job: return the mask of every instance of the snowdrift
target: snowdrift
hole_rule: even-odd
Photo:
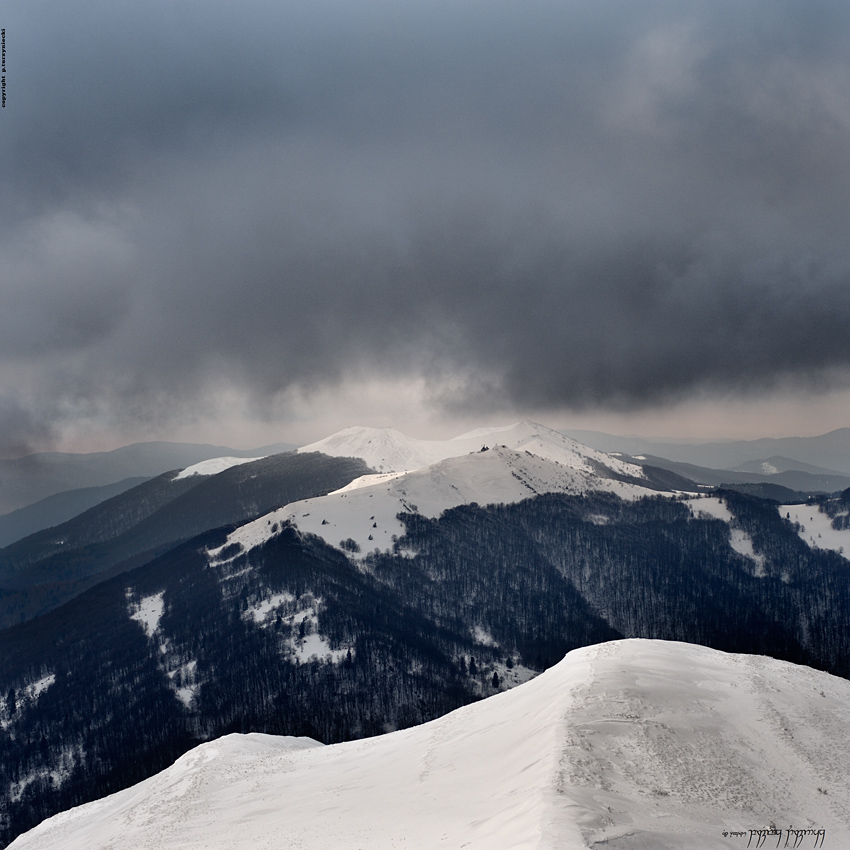
[[[376,738],[326,747],[309,740],[258,735],[230,735],[195,748],[162,773],[115,795],[55,816],[11,844],[13,850],[65,850],[293,848],[323,850],[402,848],[505,848],[730,848],[752,846],[848,847],[850,837],[850,682],[804,667],[757,656],[731,655],[688,644],[628,639],[580,649],[531,682],[418,727]]]

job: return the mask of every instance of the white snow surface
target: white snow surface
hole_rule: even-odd
[[[779,505],[778,510],[784,518],[787,514],[790,521],[800,523],[799,537],[812,548],[832,550],[840,554],[846,559],[850,560],[850,529],[837,530],[831,527],[832,520],[827,514],[820,512],[818,505]]]
[[[16,714],[10,714],[10,702],[8,693],[0,696],[0,730],[4,731],[10,728],[21,714],[37,701],[42,694],[55,683],[55,674],[51,672],[17,689],[15,696],[16,702]]]
[[[174,477],[174,481],[194,476],[212,476],[224,471],[232,467],[263,459],[266,456],[245,458],[241,457],[222,457],[209,459],[190,466],[182,470],[179,474]]]
[[[543,493],[551,492],[577,494],[590,490],[605,490],[626,498],[637,498],[653,492],[641,486],[606,477],[590,462],[607,462],[608,468],[637,477],[643,476],[641,469],[584,447],[544,427],[522,423],[509,431],[500,431],[492,449],[481,452],[482,436],[474,437],[477,450],[437,461],[426,467],[409,472],[393,472],[362,476],[346,486],[328,495],[292,503],[241,527],[229,535],[225,546],[238,542],[246,552],[272,537],[275,524],[290,521],[302,531],[318,535],[331,545],[339,547],[342,541],[355,540],[361,557],[377,549],[383,551],[392,549],[394,537],[403,537],[406,528],[397,518],[398,513],[417,513],[434,519],[447,509],[474,502],[482,505],[515,502]],[[503,447],[501,441],[508,434],[523,434],[519,448]],[[223,550],[223,546],[209,552],[213,560]]]
[[[687,503],[693,515],[697,517],[706,517],[718,519],[729,525],[729,544],[733,550],[753,561],[755,566],[754,573],[755,577],[763,577],[767,574],[765,568],[766,559],[764,555],[755,551],[752,539],[743,529],[735,526],[735,520],[730,510],[724,501],[720,498],[712,496],[701,496],[697,498],[691,499]]]
[[[299,448],[299,452],[322,452],[329,455],[359,457],[378,472],[410,472],[453,457],[458,457],[478,451],[483,447],[505,446],[516,451],[526,451],[577,469],[592,470],[591,461],[601,463],[619,472],[639,478],[644,477],[640,466],[626,463],[619,459],[582,445],[543,425],[526,420],[509,426],[477,429],[449,440],[433,441],[416,439],[391,428],[351,427],[312,444]]]
[[[129,608],[130,617],[141,625],[149,638],[153,636],[157,629],[164,610],[164,592],[141,598],[138,603],[129,602]],[[128,601],[129,601],[130,591],[128,591]]]
[[[776,824],[780,839],[795,847],[794,829],[824,830],[821,841],[808,834],[796,846],[850,847],[850,682],[811,669],[757,656],[731,655],[690,644],[629,639],[580,649],[532,681],[418,727],[370,739],[325,747],[308,740],[258,735],[230,735],[195,748],[163,772],[131,788],[51,818],[12,843],[13,850],[218,850],[269,848],[308,850],[432,850],[438,848],[481,850],[576,850],[586,847],[692,849],[777,845],[750,832]]]
[[[268,619],[271,614],[277,611],[281,606],[295,602],[295,597],[287,592],[275,594],[267,598],[262,600],[255,605],[249,608],[243,613],[243,617],[248,618],[252,618],[255,623],[262,623]]]

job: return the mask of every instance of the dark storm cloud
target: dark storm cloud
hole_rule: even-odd
[[[50,422],[107,409],[115,416],[168,415],[228,382],[260,397],[283,389],[327,386],[354,374],[425,375],[440,404],[632,407],[682,399],[699,390],[743,391],[844,379],[850,366],[850,106],[850,11],[839,2],[432,2],[67,3],[31,0],[6,7],[8,104],[0,144],[1,265],[0,370],[10,422],[27,406]]]

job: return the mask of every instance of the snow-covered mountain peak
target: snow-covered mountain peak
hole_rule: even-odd
[[[628,639],[579,649],[532,681],[417,727],[370,739],[323,747],[299,739],[233,735],[199,746],[163,772],[131,788],[49,819],[11,844],[13,850],[127,850],[142,847],[223,850],[275,846],[339,850],[355,847],[420,849],[441,847],[495,850],[522,848],[653,847],[724,848],[763,845],[768,834],[790,847],[845,847],[850,841],[850,810],[845,799],[850,775],[850,682],[808,668],[757,656],[732,655],[684,643]]]
[[[377,472],[409,472],[454,457],[458,457],[487,448],[502,446],[519,451],[525,451],[574,468],[591,471],[601,464],[622,474],[642,479],[643,473],[639,467],[582,445],[539,423],[525,420],[512,425],[480,428],[448,440],[421,440],[404,434],[392,428],[351,427],[302,448],[300,452],[317,451],[336,456],[360,457]]]
[[[330,545],[343,548],[353,557],[392,549],[396,539],[407,532],[398,514],[415,513],[434,518],[439,517],[445,510],[469,503],[488,504],[513,503],[545,493],[561,493],[577,495],[590,490],[603,490],[627,498],[639,497],[651,492],[636,484],[619,480],[600,466],[587,462],[569,446],[548,441],[546,434],[515,434],[521,448],[517,449],[494,443],[494,447],[447,458],[410,472],[367,475],[330,494],[292,503],[231,533],[226,544],[238,543],[244,551],[261,545],[283,521],[292,523],[302,531],[318,535]]]
[[[392,428],[377,428],[358,426],[348,428],[309,445],[298,448],[299,452],[319,452],[340,457],[359,457],[378,472],[399,472],[420,468],[448,456],[443,446],[443,441],[426,441],[410,437]]]
[[[541,424],[526,420],[509,426],[482,428],[446,441],[422,441],[390,428],[351,427],[298,450],[304,452],[316,451],[339,456],[360,457],[378,473],[362,476],[336,492],[290,504],[233,532],[227,539],[248,550],[264,543],[282,523],[292,523],[302,531],[318,535],[330,545],[343,548],[353,557],[392,549],[396,539],[407,532],[397,515],[410,512],[436,518],[448,509],[473,502],[482,505],[517,502],[544,493],[580,494],[589,490],[613,492],[624,498],[636,498],[651,492],[637,483],[645,479],[642,468],[582,445]]]
[[[515,423],[511,425],[503,426],[482,427],[474,429],[470,431],[452,438],[452,441],[475,440],[479,440],[490,437],[496,434],[512,430],[517,428],[529,420],[525,420],[521,423]]]

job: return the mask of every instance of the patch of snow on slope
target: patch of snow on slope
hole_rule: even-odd
[[[488,630],[477,624],[472,631],[474,641],[479,644],[490,647],[494,647],[498,645]]]
[[[812,548],[830,550],[839,553],[846,559],[850,560],[850,529],[837,530],[831,527],[832,520],[827,514],[820,512],[818,505],[779,505],[778,509],[781,516],[786,517],[792,522],[799,523],[798,533],[801,539]]]
[[[753,561],[755,565],[754,575],[759,578],[766,575],[765,566],[766,560],[763,554],[755,552],[752,539],[744,530],[735,526],[735,519],[730,510],[723,500],[716,497],[701,496],[687,500],[687,504],[692,514],[699,518],[712,518],[720,520],[728,524],[730,528],[729,535],[729,544],[733,550]]]
[[[295,596],[289,593],[285,592],[283,593],[275,594],[265,599],[246,609],[242,616],[246,619],[253,619],[255,623],[261,624],[265,624],[268,618],[281,607],[286,604],[295,602]]]
[[[175,476],[174,481],[194,476],[213,476],[230,468],[247,463],[261,460],[266,456],[248,458],[226,457],[215,458],[203,461],[183,469],[179,474]]]
[[[580,649],[530,682],[414,728],[364,740],[324,747],[303,739],[234,734],[197,747],[159,775],[109,797],[54,816],[12,844],[13,850],[124,850],[155,846],[160,850],[238,850],[284,846],[306,850],[467,848],[471,850],[584,850],[588,847],[729,849],[731,831],[742,832],[755,844],[760,830],[775,822],[790,846],[796,843],[789,827],[821,830],[826,848],[850,847],[850,682],[804,667],[757,656],[731,655],[690,644],[629,639]]]
[[[310,634],[301,639],[296,646],[296,654],[300,662],[304,663],[313,659],[329,661],[334,664],[339,663],[347,656],[348,649],[332,650],[327,640],[318,634]]]
[[[128,589],[127,593],[130,617],[141,625],[150,639],[157,630],[164,610],[164,592],[142,598],[138,603],[130,602],[131,593]]]
[[[55,674],[51,673],[44,676],[27,686],[24,691],[26,695],[30,700],[34,701],[55,682]]]
[[[58,753],[52,754],[52,768],[43,767],[32,770],[18,780],[9,783],[9,797],[12,802],[19,802],[28,786],[37,780],[46,780],[55,787],[60,787],[71,774],[75,768],[84,763],[82,746],[77,745],[64,745]]]
[[[347,646],[334,650],[326,638],[320,634],[319,612],[324,600],[307,592],[299,598],[287,592],[269,595],[245,609],[242,614],[243,619],[254,623],[258,628],[282,627],[280,648],[283,655],[295,657],[301,664],[314,660],[340,664],[354,648]]]
[[[14,722],[17,716],[32,706],[46,690],[54,684],[56,678],[54,673],[49,673],[15,690],[14,697],[15,710],[12,712],[12,696],[10,692],[0,696],[0,729],[7,730]]]
[[[730,529],[730,545],[733,550],[753,561],[756,566],[754,575],[760,578],[765,577],[767,573],[765,569],[766,559],[764,555],[754,550],[752,538],[742,529],[734,527]]]
[[[692,514],[698,518],[704,517],[718,519],[730,524],[733,522],[733,515],[723,500],[717,497],[699,496],[700,497],[690,499],[686,502]]]
[[[323,602],[322,597],[314,597],[306,593],[299,603],[307,606],[284,618],[284,622],[292,626],[298,626],[298,634],[286,640],[286,650],[295,655],[299,662],[304,663],[313,660],[323,661],[337,664],[344,660],[351,648],[347,646],[336,650],[332,649],[327,639],[320,634],[319,611]]]
[[[169,686],[177,698],[188,709],[197,694],[200,684],[196,674],[197,661],[193,659],[186,660],[185,656],[175,650],[170,639],[160,631],[160,624],[164,609],[164,591],[141,598],[137,603],[132,601],[132,592],[129,588],[126,592],[130,617],[142,626],[148,638],[157,638],[157,664],[166,677]]]
[[[193,659],[172,670],[167,671],[167,676],[173,691],[178,699],[186,708],[190,708],[199,691],[199,683],[196,675],[197,661]]]

